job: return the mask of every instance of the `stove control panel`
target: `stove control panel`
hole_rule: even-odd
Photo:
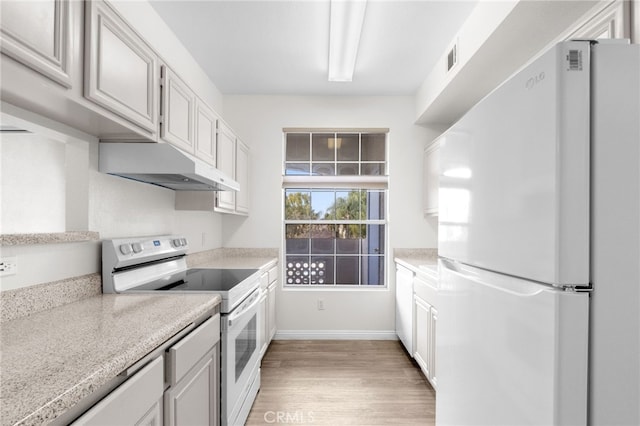
[[[189,247],[187,239],[183,236],[175,235],[166,235],[164,236],[158,236],[134,238],[125,238],[106,240],[103,243],[103,267],[105,266],[111,270],[166,258],[185,255]]]

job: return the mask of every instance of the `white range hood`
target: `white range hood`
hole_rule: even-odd
[[[117,143],[100,143],[99,154],[99,168],[101,172],[163,187],[178,191],[237,191],[241,188],[237,182],[214,167],[195,157],[167,143],[136,143],[121,142]]]

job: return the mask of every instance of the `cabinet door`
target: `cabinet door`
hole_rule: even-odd
[[[423,211],[425,215],[438,215],[438,196],[439,174],[439,142],[435,141],[425,149],[423,160]]]
[[[235,194],[236,202],[235,209],[236,213],[248,214],[249,210],[249,148],[241,140],[237,139],[236,146],[236,180],[240,186],[240,190]]]
[[[267,340],[269,331],[268,312],[268,300],[267,291],[266,288],[261,296],[259,312],[258,319],[258,331],[259,335],[258,344],[260,348],[260,357],[261,359],[264,355],[268,346]]]
[[[435,307],[431,306],[430,313],[431,318],[430,323],[430,337],[429,341],[430,345],[430,352],[429,379],[435,391],[437,388],[436,363],[436,341],[437,319],[438,318],[437,311]]]
[[[72,33],[70,11],[70,3],[66,0],[42,0],[40,1],[1,1],[0,6],[0,49],[3,54],[7,55],[67,88],[71,87],[70,69],[71,65],[71,39]]]
[[[191,154],[195,154],[195,133],[194,129],[195,125],[195,121],[194,116],[196,99],[195,95],[187,85],[174,73],[167,67],[163,66],[161,70],[162,78],[162,109],[161,114],[160,135],[162,139]]]
[[[629,2],[625,1],[614,1],[586,23],[569,36],[567,40],[576,39],[615,39],[630,38],[631,33],[629,16],[631,12]]]
[[[219,425],[219,410],[218,406],[219,396],[219,342],[211,353],[199,362],[192,371],[179,382],[165,393],[165,424],[170,426],[189,425]]]
[[[396,271],[396,333],[406,349],[409,355],[413,357],[414,323],[413,303],[413,272],[406,268],[397,264]]]
[[[86,13],[85,20],[85,97],[113,113],[137,125],[152,134],[157,133],[157,104],[159,87],[157,75],[158,71],[157,56],[120,16],[106,3],[100,0],[85,2]]]
[[[230,128],[220,121],[218,121],[217,157],[217,168],[231,178],[235,180],[236,148],[236,139],[235,135]],[[216,206],[218,210],[230,212],[235,211],[235,192],[231,191],[217,191]]]
[[[210,107],[199,99],[196,100],[195,131],[196,156],[206,162],[212,165],[216,166],[216,134],[217,116]]]
[[[269,345],[275,335],[277,330],[276,319],[276,292],[277,282],[272,282],[268,288],[268,296],[267,301],[268,305],[267,310],[268,326],[269,328],[267,336],[267,346]]]
[[[415,307],[415,333],[416,339],[414,347],[414,358],[421,368],[426,377],[429,378],[430,374],[430,366],[431,352],[432,348],[430,339],[431,335],[431,306],[424,300],[416,296],[414,299]]]
[[[159,357],[143,368],[79,418],[72,425],[107,425],[162,424],[158,420],[162,405],[162,395],[164,388],[163,358]]]

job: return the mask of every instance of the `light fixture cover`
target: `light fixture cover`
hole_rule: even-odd
[[[366,0],[331,0],[330,25],[329,62],[329,68],[328,81],[347,82],[352,81],[365,12],[366,6]]]

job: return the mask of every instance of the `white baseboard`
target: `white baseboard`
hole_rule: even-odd
[[[351,330],[278,330],[273,338],[276,340],[398,340],[397,333],[393,330],[389,331]]]

